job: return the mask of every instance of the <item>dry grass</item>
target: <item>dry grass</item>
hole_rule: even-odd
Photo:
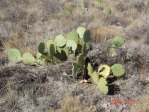
[[[18,1],[18,0],[13,1],[9,0],[4,0],[6,1],[1,0],[0,3],[1,3],[0,7],[2,11],[0,11],[0,15],[1,15],[0,19],[3,23],[5,22],[9,22],[10,30],[5,26],[9,26],[5,24],[0,32],[1,37],[7,39],[3,43],[6,52],[12,47],[16,47],[20,49],[24,52],[31,52],[35,53],[39,42],[52,38],[60,34],[64,34],[71,30],[76,28],[79,26],[85,26],[93,32],[93,37],[92,35],[93,40],[100,41],[103,39],[101,38],[109,37],[117,35],[123,35],[122,27],[126,27],[130,29],[137,27],[138,25],[141,26],[146,22],[148,23],[147,13],[149,8],[148,9],[149,1],[147,0],[140,0],[142,1],[137,0],[133,1],[123,0],[118,1],[114,0],[109,1],[107,0],[84,0],[85,8],[83,11],[78,5],[82,2],[80,0],[76,1],[75,0],[71,1],[65,0],[54,1],[50,0],[44,0],[44,2],[37,0],[38,1],[32,0],[27,0],[23,1],[23,0]],[[72,9],[71,13],[66,13],[65,5],[70,3],[72,4]],[[112,15],[107,15],[103,10],[107,7],[112,7]]]
[[[104,26],[106,27],[102,27],[98,28],[100,27],[94,28],[92,28],[90,29],[91,33],[92,40],[95,42],[102,42],[100,43],[105,42],[103,41],[107,38],[110,38],[114,36],[118,36],[118,35],[122,36],[122,27],[116,26]]]
[[[130,112],[149,112],[149,95],[142,95],[144,96],[140,96],[137,101],[131,108]]]
[[[50,112],[96,112],[96,107],[94,106],[90,106],[90,107],[83,105],[80,101],[80,97],[71,97],[64,99],[59,102],[60,106],[61,105],[60,109],[54,110],[52,109],[48,111]]]

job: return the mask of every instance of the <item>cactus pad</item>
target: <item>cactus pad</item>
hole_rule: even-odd
[[[33,56],[32,54],[28,53],[24,53],[22,57],[22,60],[24,64],[34,65],[36,60]]]
[[[50,45],[53,44],[54,44],[54,40],[50,39],[46,42],[46,45],[47,49],[50,49]]]
[[[37,59],[36,62],[40,65],[42,66],[45,65],[45,61],[47,61],[43,58],[39,58],[41,59]]]
[[[38,50],[39,53],[43,54],[45,49],[45,45],[42,41],[39,45]]]
[[[76,63],[72,63],[73,68],[72,69],[72,74],[74,78],[77,78],[78,71],[80,70],[80,66]]]
[[[49,51],[50,56],[54,56],[56,52],[56,48],[55,48],[54,44],[50,44]]]
[[[124,43],[125,42],[124,38],[120,36],[117,36],[113,38],[112,41],[112,47],[116,48],[121,47]]]
[[[100,76],[101,75],[105,78],[107,78],[110,74],[110,67],[107,65],[102,65],[98,68],[98,72]]]
[[[8,52],[8,58],[10,62],[17,62],[21,61],[21,52],[17,49],[10,49]]]
[[[108,89],[107,82],[105,78],[101,77],[98,82],[98,84],[97,84],[100,91],[101,92],[104,94],[107,94],[108,93]]]
[[[113,75],[117,77],[120,76],[122,76],[123,75],[125,71],[123,65],[121,64],[114,64],[111,68]]]
[[[88,75],[91,76],[93,72],[93,68],[91,64],[92,63],[88,63],[87,69],[88,71]]]
[[[89,42],[91,38],[90,37],[90,31],[88,30],[87,29],[84,33],[84,38],[83,38],[85,42]]]
[[[73,40],[67,40],[66,46],[70,48],[73,48],[71,49],[75,52],[77,48],[77,43]]]
[[[78,33],[80,38],[83,39],[84,37],[84,36],[86,29],[83,27],[78,27],[77,29],[77,33]]]
[[[97,72],[93,72],[93,75],[92,73],[91,78],[94,84],[98,84],[99,78],[99,76]]]
[[[77,44],[79,40],[79,38],[78,33],[76,32],[71,32],[67,34],[66,38],[69,40],[74,40]]]
[[[37,59],[41,58],[42,54],[38,52],[36,54],[36,59]]]
[[[62,47],[66,44],[66,40],[64,36],[63,35],[59,35],[55,38],[54,42],[57,47]]]
[[[79,66],[84,66],[85,62],[83,53],[82,55],[81,53],[78,57],[78,61],[77,59]]]

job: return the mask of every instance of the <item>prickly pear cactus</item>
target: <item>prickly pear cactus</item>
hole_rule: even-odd
[[[88,63],[87,69],[89,77],[90,76],[91,76],[93,72],[93,68],[91,64],[92,63]]]
[[[108,93],[108,89],[107,82],[105,78],[101,77],[98,82],[98,84],[97,84],[100,91],[101,92],[104,94],[107,94]]]
[[[113,38],[112,41],[112,47],[115,48],[121,47],[124,43],[125,42],[124,38],[120,36],[117,36]]]
[[[50,49],[50,45],[53,44],[54,44],[54,40],[50,39],[47,41],[46,40],[46,45],[47,49]]]
[[[64,36],[63,35],[59,35],[55,38],[54,42],[57,47],[62,47],[66,44],[66,40]]]
[[[79,41],[79,37],[77,32],[71,32],[67,34],[66,39],[69,40],[74,40],[77,44]]]
[[[36,59],[40,59],[42,55],[41,53],[37,52],[36,55]]]
[[[84,43],[82,50],[82,53],[85,55],[89,49],[90,47],[89,43]]]
[[[90,31],[88,30],[87,29],[84,33],[84,39],[83,37],[84,42],[89,42],[91,40],[90,35]]]
[[[71,50],[75,52],[77,48],[77,43],[73,40],[67,40],[66,46],[73,49]]]
[[[74,63],[76,62],[72,63],[72,68],[73,66],[72,70],[72,74],[74,78],[77,78],[77,75],[80,69],[80,66],[76,63]]]
[[[77,33],[78,33],[80,38],[83,39],[84,38],[84,34],[86,30],[84,27],[78,27],[77,29]]]
[[[8,58],[10,62],[17,62],[21,61],[21,52],[17,49],[10,49],[8,52]]]
[[[101,75],[105,78],[107,78],[110,74],[110,67],[107,65],[102,65],[98,68],[98,72],[100,76]]]
[[[84,66],[85,62],[84,55],[82,54],[80,54],[77,61],[78,61],[79,66],[82,66],[80,67]]]
[[[36,61],[36,60],[33,56],[32,54],[28,53],[24,53],[22,56],[22,60],[24,64],[34,65]]]
[[[120,76],[122,76],[125,72],[124,68],[122,64],[114,64],[111,68],[113,75],[117,77]]]
[[[91,78],[94,84],[98,84],[99,80],[99,74],[97,72],[93,72],[93,75],[92,73]]]
[[[49,51],[50,56],[54,56],[56,52],[56,48],[54,44],[50,44]]]
[[[39,45],[38,50],[39,53],[43,54],[45,49],[45,45],[42,41]]]
[[[46,64],[46,60],[43,58],[38,59],[36,60],[37,64],[42,65],[40,66],[44,66]]]

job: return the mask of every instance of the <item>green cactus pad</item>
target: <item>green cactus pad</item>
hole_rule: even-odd
[[[38,50],[39,53],[43,54],[45,49],[45,45],[42,41],[39,45]]]
[[[100,91],[101,92],[104,94],[107,94],[108,93],[108,89],[107,82],[105,78],[101,77],[98,82],[98,84],[97,84]]]
[[[68,47],[64,47],[63,50],[65,53],[68,59],[69,53],[69,48]]]
[[[112,47],[116,48],[121,47],[124,43],[125,42],[124,38],[120,36],[117,36],[113,38],[112,41]]]
[[[70,48],[73,48],[71,49],[75,52],[77,48],[77,43],[73,40],[67,40],[66,46]]]
[[[72,63],[72,68],[73,66],[72,70],[72,74],[74,78],[77,78],[78,71],[80,70],[80,66],[76,63]]]
[[[91,78],[94,84],[98,84],[99,78],[99,76],[97,72],[93,72],[93,75],[92,73]]]
[[[85,62],[83,53],[82,55],[81,53],[78,57],[78,61],[77,59],[79,66],[84,66]]]
[[[37,52],[36,55],[36,59],[40,59],[42,55],[41,53]]]
[[[42,65],[40,66],[44,66],[46,62],[47,61],[43,58],[38,59],[36,60],[37,64]]]
[[[88,30],[87,29],[84,33],[84,39],[83,37],[84,41],[85,42],[89,42],[91,40],[90,35],[90,31]]]
[[[66,38],[69,40],[74,40],[77,44],[79,41],[79,37],[77,32],[71,32],[67,34]]]
[[[58,63],[62,62],[60,61],[65,61],[67,58],[65,51],[62,50],[61,53],[57,52],[54,56],[54,60]]]
[[[111,68],[113,75],[117,77],[120,76],[122,76],[125,72],[124,68],[122,64],[114,64]]]
[[[49,52],[50,56],[54,56],[56,52],[56,49],[54,44],[50,44]]]
[[[102,65],[98,68],[98,72],[100,76],[101,75],[105,78],[107,78],[110,74],[110,67],[107,65]]]
[[[93,72],[93,68],[91,64],[92,63],[88,63],[87,69],[88,71],[88,75],[91,76]]]
[[[21,52],[17,49],[10,49],[8,52],[8,58],[10,62],[17,62],[21,61]]]
[[[64,36],[63,35],[59,35],[55,38],[54,42],[57,47],[62,47],[66,44],[66,40]]]
[[[46,42],[46,45],[47,49],[50,49],[50,45],[53,44],[54,44],[54,40],[50,39]]]
[[[86,29],[83,27],[78,27],[77,29],[77,33],[78,33],[80,38],[83,39],[84,37],[84,36]]]
[[[34,65],[36,60],[33,56],[32,54],[28,53],[24,53],[22,56],[22,60],[24,64]]]
[[[84,43],[82,50],[82,54],[83,52],[84,56],[87,52],[88,49],[89,51],[90,45],[89,43]]]

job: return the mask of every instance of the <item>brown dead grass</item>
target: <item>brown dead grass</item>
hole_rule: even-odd
[[[76,97],[70,97],[62,100],[58,103],[61,105],[60,109],[54,110],[55,109],[50,109],[49,112],[96,112],[96,107],[94,106],[90,106],[90,107],[83,105],[80,101],[80,97],[78,96]]]
[[[110,37],[110,38],[114,36],[122,35],[122,28],[118,26],[106,26],[104,27],[96,28],[92,28],[90,29],[91,33],[92,40],[95,42],[103,42],[105,39]]]
[[[137,102],[132,106],[130,112],[149,112],[149,95],[144,95],[139,97]]]

